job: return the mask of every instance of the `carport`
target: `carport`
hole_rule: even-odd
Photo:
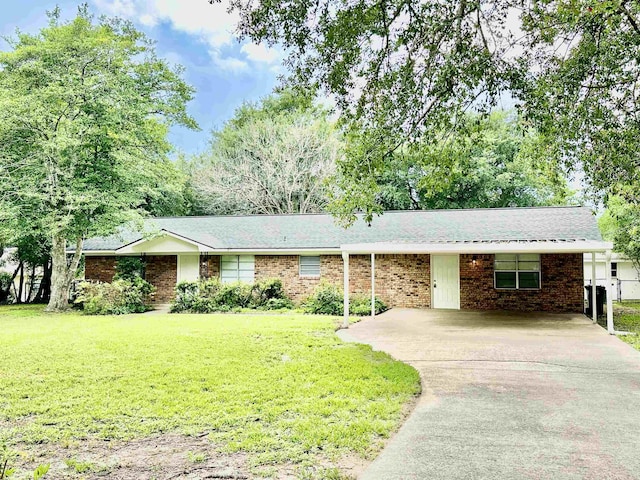
[[[604,254],[606,263],[607,307],[607,329],[610,334],[615,334],[612,301],[614,293],[611,286],[611,257],[612,243],[597,240],[557,238],[544,240],[518,239],[487,241],[458,241],[414,244],[406,243],[376,243],[346,244],[341,246],[344,278],[344,316],[343,327],[348,328],[350,289],[349,258],[353,255],[370,255],[371,273],[371,316],[375,317],[376,275],[376,255],[387,255],[425,254],[430,256],[430,269],[429,274],[432,303],[431,308],[461,309],[461,272],[472,270],[478,267],[478,262],[491,260],[494,265],[494,275],[495,283],[491,287],[496,291],[507,292],[516,288],[499,288],[498,279],[501,273],[499,265],[509,264],[513,258],[516,264],[535,265],[537,256],[538,267],[530,267],[530,271],[516,271],[513,277],[517,280],[523,273],[537,274],[538,288],[529,288],[527,293],[542,289],[545,280],[540,258],[545,255],[556,255],[579,254],[581,263],[584,253],[590,253],[592,257],[591,281],[594,286],[596,282],[595,258],[597,253]],[[591,304],[595,304],[595,289],[591,290]],[[597,310],[593,309],[593,323],[597,323]],[[556,284],[555,289],[564,289],[564,284]],[[583,277],[580,281],[581,289],[584,281]]]

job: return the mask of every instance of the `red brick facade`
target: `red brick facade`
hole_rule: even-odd
[[[537,311],[579,313],[584,310],[584,279],[582,254],[541,254],[541,288],[537,290],[502,290],[494,288],[494,255],[476,255],[476,265],[472,261],[472,255],[460,255],[460,309],[487,310]]]
[[[495,290],[494,285],[493,255],[476,255],[476,265],[472,264],[472,255],[460,255],[460,304],[462,309],[483,310],[509,310],[563,312],[583,312],[583,260],[581,254],[543,254],[541,258],[541,290]],[[395,254],[376,256],[376,294],[391,306],[417,308],[429,308],[431,304],[430,255]],[[301,301],[310,295],[321,280],[341,286],[343,282],[343,262],[340,255],[322,255],[320,261],[321,277],[300,277],[299,272],[299,257],[295,255],[255,255],[255,279],[280,278],[288,295],[295,301]],[[170,255],[158,256],[147,256],[146,279],[157,288],[156,302],[168,302],[172,298],[177,276],[177,257]],[[350,259],[350,293],[355,294],[370,294],[370,282],[371,268],[369,255],[352,255]],[[86,260],[85,278],[93,280],[110,281],[115,273],[115,257],[88,256]],[[200,274],[202,278],[220,277],[220,256],[210,255],[201,257]]]
[[[177,282],[177,256],[173,255],[152,255],[146,257],[145,279],[157,288],[154,297],[154,301],[158,303],[168,303],[174,298],[174,289]]]
[[[115,274],[116,265],[117,261],[117,257],[111,256],[85,256],[85,279],[107,283],[111,282]]]
[[[160,303],[165,303],[170,302],[174,294],[174,289],[177,279],[177,256],[173,255],[153,255],[145,257],[146,261],[145,278],[148,282],[155,286],[157,290],[154,296],[154,301]],[[107,282],[111,282],[115,274],[115,269],[118,257],[110,256],[85,256],[85,279],[93,281]]]

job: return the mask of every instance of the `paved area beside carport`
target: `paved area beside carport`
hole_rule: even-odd
[[[640,479],[640,353],[581,315],[520,314],[394,309],[373,319],[367,319],[339,333],[343,339],[368,344],[414,366],[422,377],[423,393],[415,409],[400,430],[362,476],[362,480],[460,479]]]

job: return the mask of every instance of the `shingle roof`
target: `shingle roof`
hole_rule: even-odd
[[[538,207],[533,208],[473,209],[387,212],[375,218],[370,227],[360,219],[347,230],[336,224],[332,216],[324,214],[263,215],[153,218],[146,221],[145,228],[147,232],[165,230],[215,249],[337,249],[344,244],[389,242],[394,243],[432,243],[542,241],[602,241],[594,216],[587,207]],[[143,238],[143,233],[122,229],[121,233],[113,236],[89,239],[85,244],[85,251],[111,251]]]

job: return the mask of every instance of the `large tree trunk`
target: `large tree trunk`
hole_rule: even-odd
[[[50,298],[51,284],[51,260],[49,257],[43,266],[43,276],[37,293],[33,301],[35,303],[43,303],[48,302]]]
[[[23,290],[25,277],[24,272],[24,263],[22,260],[20,263],[20,278],[18,291],[16,293],[16,303],[20,304],[23,303]]]
[[[55,312],[63,311],[69,308],[69,289],[78,267],[82,251],[82,238],[77,239],[76,246],[76,250],[70,264],[67,260],[66,245],[66,240],[64,236],[59,234],[52,235],[52,243],[51,256],[52,260],[51,283],[51,293],[48,305],[44,311]]]

